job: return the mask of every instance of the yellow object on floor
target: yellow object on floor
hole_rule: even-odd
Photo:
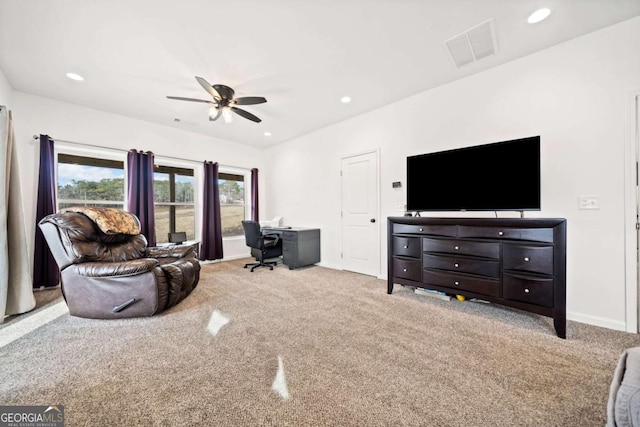
[[[465,301],[466,299],[467,298],[463,295],[456,295],[456,299],[459,301]]]

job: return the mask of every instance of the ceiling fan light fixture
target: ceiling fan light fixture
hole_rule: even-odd
[[[542,8],[535,11],[528,17],[527,21],[529,24],[533,24],[538,23],[542,21],[548,17],[552,11],[548,8]]]
[[[167,96],[167,99],[213,104],[208,110],[210,121],[216,121],[222,116],[224,123],[231,123],[233,120],[233,115],[237,114],[242,117],[256,123],[260,123],[261,119],[253,114],[243,109],[235,107],[235,105],[251,105],[262,104],[267,102],[266,98],[257,96],[249,96],[237,98],[234,97],[235,91],[231,88],[225,85],[218,84],[214,85],[209,84],[205,79],[195,76],[198,83],[212,96],[213,100],[208,100],[185,97],[171,96]]]
[[[223,107],[222,110],[222,117],[225,123],[229,123],[233,122],[233,115],[232,110],[228,107]]]

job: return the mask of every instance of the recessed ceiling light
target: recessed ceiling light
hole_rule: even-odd
[[[271,132],[266,131],[265,133],[264,131],[264,136],[270,137],[272,135]]]
[[[532,13],[528,18],[527,22],[531,24],[534,24],[540,22],[545,19],[549,16],[551,12],[550,9],[546,8],[541,8]]]
[[[349,103],[350,101],[351,103],[351,97],[347,96],[345,96],[341,98],[341,102],[345,104]]]
[[[69,72],[66,75],[68,78],[76,81],[84,81],[84,79],[81,75],[74,73]]]

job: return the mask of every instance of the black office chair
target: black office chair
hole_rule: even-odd
[[[251,273],[258,267],[269,267],[272,271],[274,266],[278,263],[274,261],[268,262],[264,260],[277,257],[282,256],[282,244],[278,235],[274,234],[262,235],[259,223],[255,221],[250,221],[246,220],[241,222],[244,229],[246,245],[252,248],[252,254],[255,254],[258,262],[245,264],[244,268],[251,266]]]

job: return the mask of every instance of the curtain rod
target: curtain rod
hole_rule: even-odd
[[[82,146],[86,146],[111,150],[122,152],[129,152],[129,150],[122,149],[93,144],[88,144],[65,140],[55,138],[51,138],[55,141],[76,145]],[[163,155],[158,155],[159,157],[172,159],[177,160],[190,162],[200,164],[205,162],[199,162],[194,160],[176,157]],[[33,135],[33,140],[39,140],[40,137],[37,135]],[[220,166],[227,167],[234,167],[232,166],[224,165],[220,164]],[[154,152],[154,156],[156,155]]]

